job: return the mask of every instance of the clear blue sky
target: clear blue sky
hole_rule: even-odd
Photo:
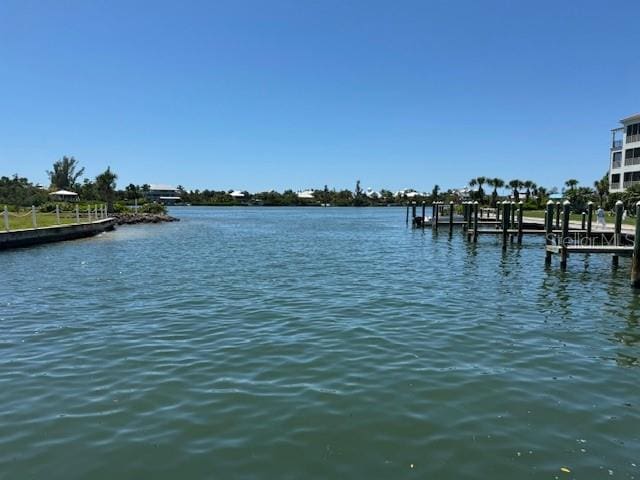
[[[0,6],[0,175],[17,173],[44,184],[51,164],[63,155],[74,155],[92,177],[109,165],[119,174],[119,184],[168,183],[200,188],[257,190],[315,187],[353,188],[358,178],[364,187],[398,189],[406,186],[429,191],[436,182],[444,188],[462,186],[477,175],[530,179],[548,187],[559,186],[570,176],[590,185],[608,168],[610,132],[620,118],[640,111],[640,2],[582,1],[330,1],[90,1],[2,0]]]

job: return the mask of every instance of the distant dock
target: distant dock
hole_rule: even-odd
[[[417,206],[415,202],[407,205],[406,223],[409,224],[409,215],[411,210],[411,225],[415,228],[431,228],[435,233],[442,227],[448,228],[449,236],[453,234],[454,227],[460,227],[468,241],[477,243],[480,236],[487,235],[501,238],[502,249],[506,250],[509,244],[516,243],[521,244],[524,237],[532,235],[544,238],[545,264],[548,268],[551,264],[553,255],[560,256],[560,269],[566,270],[569,254],[611,254],[613,268],[618,266],[620,256],[632,256],[631,279],[632,286],[640,289],[640,201],[636,205],[636,224],[634,230],[622,228],[623,204],[620,200],[615,204],[615,220],[613,229],[593,229],[593,203],[589,202],[587,210],[581,214],[581,222],[570,221],[571,205],[567,200],[564,203],[549,201],[546,206],[544,219],[524,218],[523,202],[498,202],[495,209],[480,208],[478,202],[464,202],[456,207],[462,214],[456,214],[454,203],[433,202],[431,218],[426,216],[426,203],[422,203],[422,215],[417,215]]]

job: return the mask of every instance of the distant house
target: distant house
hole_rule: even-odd
[[[59,190],[54,192],[49,193],[49,197],[54,201],[74,202],[78,201],[78,195],[77,193],[65,190]]]
[[[312,200],[315,198],[314,195],[314,191],[312,190],[304,190],[306,191],[298,192],[296,194],[299,199],[303,199]]]
[[[244,193],[241,191],[237,190],[233,190],[229,195],[234,199],[237,200],[242,199],[245,197],[245,193]]]
[[[147,200],[168,205],[172,205],[176,203],[181,201],[180,193],[176,188],[168,185],[158,184],[151,184],[149,190],[146,194]]]

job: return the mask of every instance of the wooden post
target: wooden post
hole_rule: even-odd
[[[495,213],[495,218],[496,222],[499,222],[500,220],[500,208],[501,202],[499,201],[496,202]]]
[[[406,225],[408,225],[409,221],[409,215],[410,207],[408,202],[407,201],[406,210]],[[137,213],[137,210],[136,211]]]
[[[561,208],[561,204],[558,200],[558,202],[556,202],[556,229],[560,229],[560,224]]]
[[[432,221],[432,227],[436,214],[436,201],[433,201],[432,206],[432,213],[431,217]]]
[[[76,223],[80,224],[80,218],[79,207],[77,204],[75,208],[76,218]]]
[[[57,225],[60,225],[60,214],[59,205],[56,204],[56,217]]]
[[[416,226],[415,225],[416,221],[415,222],[416,214],[416,202],[412,202],[412,225]]]
[[[426,202],[424,201],[422,201],[422,221],[421,225],[424,227],[425,222],[426,206]]]
[[[8,208],[5,204],[3,213],[4,221],[4,227],[6,231],[9,231],[10,230],[9,223],[9,217]]]
[[[618,200],[615,205],[615,221],[614,238],[614,242],[615,246],[621,246],[621,233],[623,210],[623,202],[620,200]],[[617,267],[619,263],[619,255],[613,255],[612,260],[612,266]]]
[[[454,202],[452,201],[450,201],[449,218],[449,234],[452,235],[453,231],[453,220],[454,206]]]
[[[581,229],[584,230],[585,230],[586,226],[586,212],[583,211],[581,215]]]
[[[503,204],[503,215],[502,226],[503,230],[502,235],[502,249],[506,251],[508,239],[508,232],[510,217],[510,203],[506,200]]]
[[[32,205],[32,222],[33,228],[37,228],[37,224],[36,211],[35,206]]]
[[[438,229],[439,209],[439,204],[440,203],[436,202],[435,215],[435,224],[434,224],[436,232]]]
[[[519,245],[522,244],[523,230],[523,205],[524,205],[523,201],[519,201],[518,216],[517,221],[518,229],[517,242]]]
[[[590,242],[592,228],[593,206],[593,202],[589,201],[587,205],[588,206],[587,215],[587,236]]]
[[[553,225],[554,209],[554,205],[553,201],[549,200],[546,205],[545,220],[545,243],[547,246],[551,246],[553,242]],[[551,264],[552,253],[547,249],[545,259],[545,265],[548,266]]]
[[[515,228],[515,223],[516,205],[515,201],[512,201],[511,204],[511,227],[509,228]]]
[[[570,208],[570,203],[567,199],[563,204],[563,209],[561,241],[562,248],[561,253],[561,269],[565,270],[567,266],[567,256],[568,258],[567,246],[570,239],[569,236],[569,230]]]
[[[635,234],[633,248],[632,264],[631,275],[631,283],[634,288],[640,288],[640,201],[636,203],[636,207],[635,211],[636,215],[636,219]]]
[[[475,201],[473,205],[473,237],[473,242],[476,243],[478,238],[478,216],[479,202]]]

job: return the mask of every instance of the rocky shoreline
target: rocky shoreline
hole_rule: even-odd
[[[128,225],[146,223],[153,223],[172,222],[179,221],[179,219],[166,214],[132,213],[115,213],[110,216],[116,219],[116,225]]]

